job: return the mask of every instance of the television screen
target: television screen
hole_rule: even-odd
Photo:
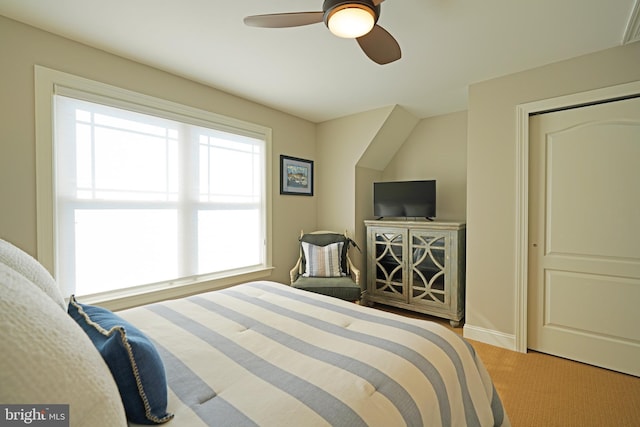
[[[384,217],[423,217],[430,219],[436,216],[436,180],[425,180],[423,181],[410,181],[378,182],[374,183],[374,216],[381,218]]]

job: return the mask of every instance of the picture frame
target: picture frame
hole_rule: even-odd
[[[314,192],[314,162],[310,160],[293,157],[284,155],[280,155],[280,194],[285,195],[313,196]]]

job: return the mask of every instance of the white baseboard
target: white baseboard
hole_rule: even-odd
[[[467,324],[465,324],[463,328],[463,337],[466,338],[488,344],[514,351],[517,351],[515,335],[508,334],[501,332],[480,327]]]

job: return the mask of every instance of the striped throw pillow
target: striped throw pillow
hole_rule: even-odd
[[[344,275],[341,266],[341,257],[343,242],[334,243],[324,246],[318,246],[305,242],[301,242],[306,262],[306,269],[302,276],[309,277],[339,277]]]

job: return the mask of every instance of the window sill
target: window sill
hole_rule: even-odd
[[[200,293],[222,289],[250,281],[264,279],[271,276],[273,267],[262,267],[254,269],[221,276],[200,277],[186,281],[177,282],[169,282],[138,287],[131,289],[125,289],[94,295],[79,298],[83,304],[99,305],[113,311],[117,311],[165,300],[180,298]]]

